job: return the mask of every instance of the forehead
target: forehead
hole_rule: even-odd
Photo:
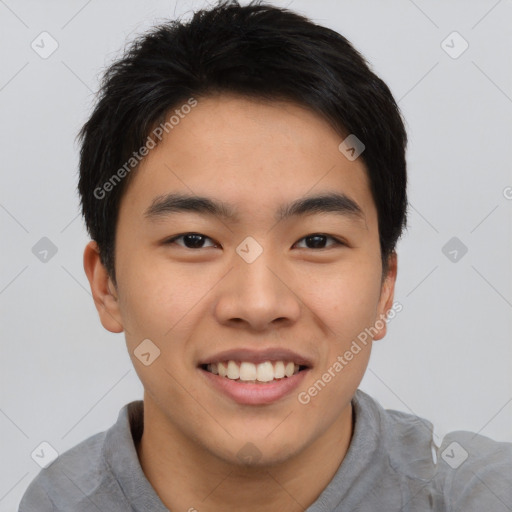
[[[366,216],[374,207],[364,163],[361,158],[350,161],[337,149],[343,138],[323,118],[309,110],[291,102],[258,100],[237,96],[221,95],[197,99],[197,105],[186,114],[182,114],[155,149],[151,150],[135,171],[122,202],[137,208],[139,215],[144,215],[154,202],[173,191],[192,196],[216,198],[227,206],[236,205],[237,216],[251,211],[251,217],[255,218],[271,207],[273,216],[279,215],[278,210],[300,197],[320,195],[331,192],[341,194],[358,205]]]

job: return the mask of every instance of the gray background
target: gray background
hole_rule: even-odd
[[[313,1],[273,2],[297,10],[345,35],[367,58],[376,72],[388,83],[406,118],[410,142],[408,153],[410,209],[409,229],[399,244],[399,271],[396,298],[404,308],[389,325],[388,337],[375,344],[369,369],[361,387],[386,406],[429,418],[436,427],[436,441],[450,430],[470,430],[503,441],[512,441],[512,225],[511,123],[512,119],[512,4],[511,0],[453,1]],[[1,456],[0,477],[0,511],[15,510],[25,488],[40,469],[29,454],[45,440],[60,453],[93,434],[111,426],[124,403],[142,397],[142,389],[125,349],[124,336],[107,333],[99,322],[82,264],[83,249],[88,239],[78,212],[76,133],[89,114],[101,71],[136,33],[165,18],[184,14],[206,2],[174,1],[56,1],[0,0],[0,125],[2,186],[0,192],[0,222],[2,238],[0,281],[1,334],[0,401]],[[58,49],[44,60],[30,45],[45,30],[58,42]],[[452,58],[441,45],[454,30],[470,45],[458,58]],[[45,263],[39,260],[31,250],[42,237],[48,237],[59,251]],[[454,263],[441,250],[453,236],[469,249]],[[463,41],[448,37],[444,47],[453,55],[462,49]]]

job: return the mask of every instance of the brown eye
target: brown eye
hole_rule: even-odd
[[[166,242],[166,244],[170,244],[174,243],[178,240],[182,240],[182,243],[177,244],[189,249],[199,249],[205,247],[204,244],[205,240],[212,240],[212,239],[204,235],[196,233],[188,233],[174,237]],[[211,243],[210,247],[214,247],[216,245]]]
[[[319,234],[312,234],[302,238],[299,242],[303,241],[307,244],[305,248],[312,249],[323,249],[339,245],[345,245],[340,241],[331,236],[318,233]],[[334,243],[326,247],[326,242],[328,239],[332,240]]]

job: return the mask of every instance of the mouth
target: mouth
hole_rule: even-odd
[[[224,352],[207,358],[199,362],[198,368],[205,379],[209,389],[222,395],[240,404],[249,405],[259,405],[270,404],[288,396],[298,387],[313,366],[310,360],[288,350],[280,349],[272,349],[259,351],[240,349]]]
[[[267,384],[289,378],[309,368],[308,366],[297,364],[292,361],[281,360],[273,361],[268,360],[258,364],[248,361],[225,360],[217,363],[211,363],[199,365],[202,369],[214,375],[241,383],[252,384]]]

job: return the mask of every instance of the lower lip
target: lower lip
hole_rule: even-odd
[[[260,384],[237,381],[216,375],[201,368],[198,369],[208,380],[214,388],[220,391],[239,404],[254,405],[270,404],[284,397],[289,394],[299,386],[309,369],[303,370],[289,377],[284,378],[268,383],[262,383]]]

